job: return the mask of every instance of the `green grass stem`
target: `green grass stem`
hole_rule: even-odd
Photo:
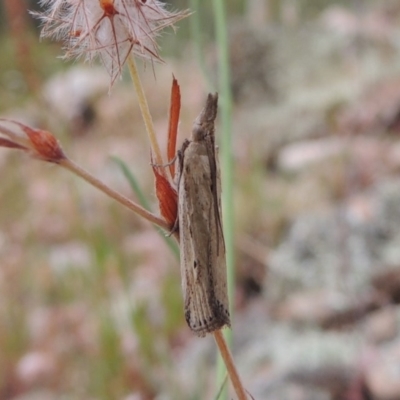
[[[234,255],[234,215],[233,192],[233,163],[231,131],[232,127],[231,123],[232,111],[232,98],[230,76],[229,45],[228,40],[226,10],[226,5],[224,0],[213,0],[213,5],[216,39],[218,55],[218,74],[220,101],[221,131],[221,150],[220,154],[222,181],[222,201],[224,224],[224,230],[226,249],[226,254],[228,281],[228,292],[230,301],[231,313],[231,318],[233,319],[233,311],[234,287],[235,274],[234,267],[235,262]],[[225,376],[226,370],[222,358],[218,357],[218,381],[222,382]],[[231,345],[232,337],[231,331],[226,330],[224,334],[228,345]],[[227,399],[227,390],[225,390],[220,399]]]

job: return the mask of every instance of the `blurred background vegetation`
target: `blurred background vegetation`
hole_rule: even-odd
[[[231,0],[227,2],[234,106],[233,122],[237,269],[235,308],[239,311],[234,326],[236,361],[249,391],[257,399],[367,399],[366,391],[377,399],[400,397],[384,397],[376,387],[373,372],[365,366],[361,344],[383,357],[375,343],[399,342],[398,279],[400,226],[398,200],[400,85],[400,6],[398,1],[260,0]],[[216,363],[212,339],[195,339],[184,323],[178,260],[154,228],[66,172],[6,149],[0,151],[0,400],[63,399],[212,399],[217,391],[210,366]],[[39,10],[38,1],[6,0],[0,3],[0,115],[53,131],[71,158],[128,197],[137,197],[112,156],[125,161],[151,205],[156,210],[149,151],[136,99],[128,79],[121,79],[108,94],[108,77],[101,67],[61,61],[62,43],[39,41],[39,26],[25,10]],[[165,149],[172,72],[177,77],[182,89],[182,112],[179,141],[189,136],[191,124],[203,105],[206,92],[216,79],[212,0],[196,11],[202,34],[193,44],[192,17],[180,22],[178,32],[164,35],[161,44],[165,64],[143,66],[142,76],[161,145]],[[374,341],[363,332],[373,312],[386,311],[393,308],[394,333]],[[296,374],[296,365],[309,365],[319,354],[326,356],[307,376]],[[282,386],[266,384],[283,369]],[[172,8],[188,9],[188,1],[169,1]],[[328,375],[324,381],[316,372],[322,370]],[[306,353],[302,359],[296,345]],[[349,397],[352,389],[360,397]]]

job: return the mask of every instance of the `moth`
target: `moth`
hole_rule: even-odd
[[[186,140],[178,153],[178,216],[181,256],[180,264],[184,299],[185,318],[191,330],[199,336],[203,336],[230,324],[229,308],[227,290],[225,246],[222,225],[220,197],[221,193],[220,174],[215,145],[214,126],[217,113],[218,95],[209,93],[205,107],[193,124],[191,140]]]

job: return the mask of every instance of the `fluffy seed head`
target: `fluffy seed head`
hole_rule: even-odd
[[[91,61],[95,58],[99,57],[109,73],[112,84],[121,73],[122,67],[131,53],[148,60],[160,60],[156,38],[160,31],[167,26],[173,26],[174,23],[188,15],[188,12],[171,12],[166,10],[164,4],[157,0],[39,0],[45,12],[35,14],[43,22],[42,37],[52,37],[65,42],[65,58],[84,57],[86,61]]]

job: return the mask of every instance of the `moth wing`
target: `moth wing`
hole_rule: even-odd
[[[185,151],[179,186],[179,214],[181,249],[181,270],[183,291],[185,299],[185,317],[190,328],[200,336],[229,324],[229,315],[226,282],[226,270],[223,237],[216,210],[219,212],[219,204],[216,208],[214,202],[219,200],[212,185],[211,170],[206,148],[203,143],[191,142]]]

